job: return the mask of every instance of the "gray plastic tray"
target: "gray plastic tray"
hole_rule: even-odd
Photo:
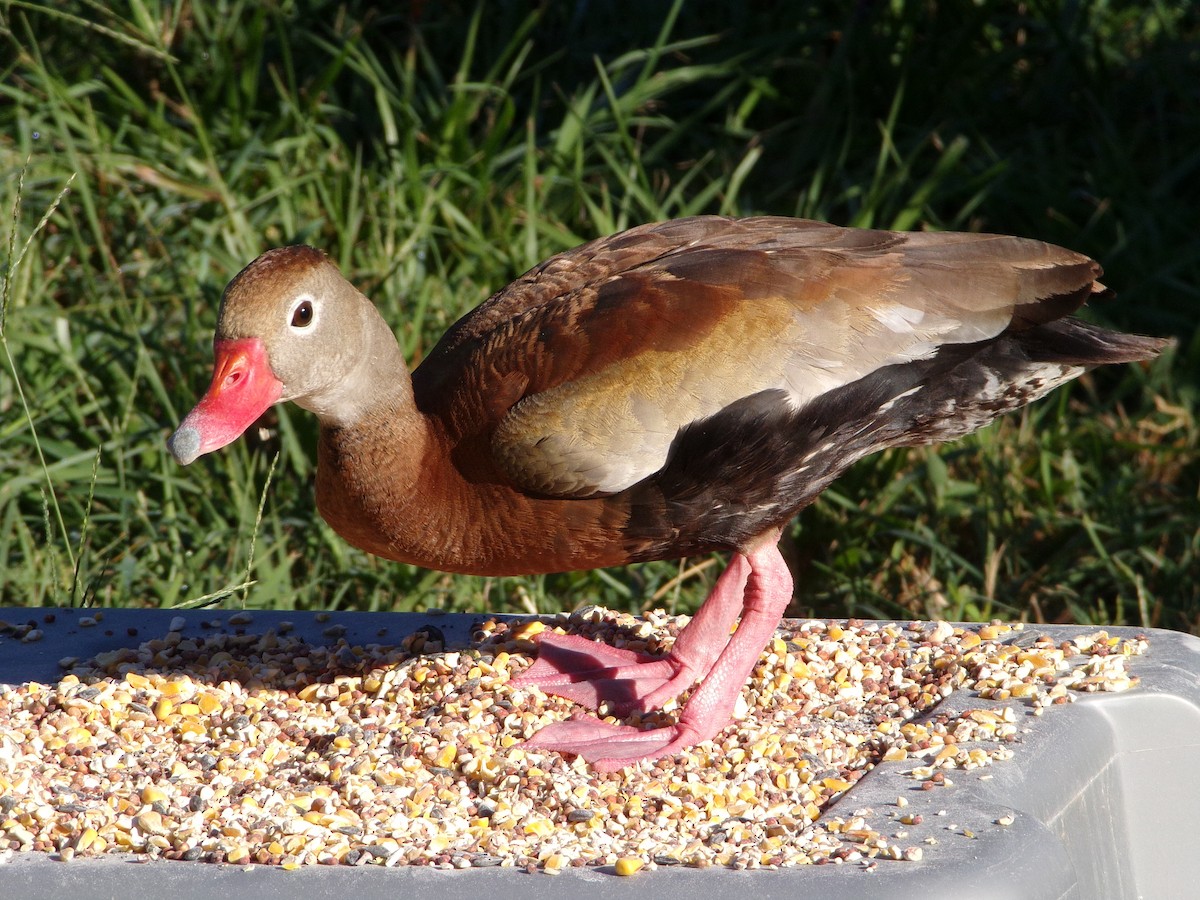
[[[800,867],[778,871],[669,868],[620,879],[605,869],[570,869],[554,877],[508,869],[445,871],[424,868],[310,867],[299,870],[160,861],[140,862],[119,855],[60,863],[43,854],[18,854],[0,869],[0,898],[172,896],[178,899],[248,895],[256,898],[393,897],[429,892],[445,898],[622,898],[686,892],[705,897],[872,898],[877,897],[1070,898],[1195,896],[1200,879],[1200,855],[1194,850],[1200,829],[1200,639],[1163,630],[1108,628],[1114,636],[1148,635],[1150,652],[1131,663],[1142,684],[1128,693],[1086,696],[1034,719],[1013,760],[979,770],[953,772],[954,788],[929,792],[913,791],[914,781],[899,774],[904,764],[880,764],[836,804],[840,815],[865,807],[887,808],[902,794],[910,799],[909,813],[922,814],[923,823],[908,827],[911,844],[935,836],[920,862],[885,862],[871,872],[855,864]],[[79,628],[79,609],[0,609],[0,619],[12,622],[37,621],[45,636],[33,644],[0,637],[0,682],[57,681],[63,656],[84,658],[165,632],[174,617],[183,616],[191,627],[229,617],[230,611],[106,610],[100,627]],[[392,642],[432,622],[446,635],[447,644],[467,642],[476,618],[458,615],[335,613],[332,617],[352,643]],[[310,614],[254,612],[252,624],[240,628],[256,633],[286,619],[311,643],[330,643],[322,633],[330,625]],[[1096,628],[1056,626],[1027,629],[1065,640]],[[966,708],[979,701],[960,691],[944,702],[942,710]],[[993,822],[1007,810],[1015,815],[1012,825],[1002,829]]]

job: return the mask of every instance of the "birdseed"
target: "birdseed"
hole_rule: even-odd
[[[1145,639],[1117,639],[1101,632],[1057,644],[1048,638],[1009,643],[1019,629],[996,623],[973,629],[927,624],[787,622],[765,650],[733,722],[716,737],[672,758],[638,764],[618,773],[596,774],[584,761],[521,746],[537,730],[576,711],[572,702],[509,684],[533,660],[537,635],[553,628],[652,653],[665,652],[688,619],[655,612],[642,619],[593,607],[546,621],[487,620],[467,649],[443,649],[433,628],[393,645],[309,645],[288,633],[184,635],[175,625],[163,636],[86,661],[63,659],[65,674],[55,684],[0,685],[0,861],[22,852],[51,853],[63,861],[106,854],[296,868],[316,864],[521,868],[552,873],[579,866],[609,866],[622,875],[664,866],[763,868],[852,862],[874,870],[877,860],[918,861],[924,851],[903,841],[921,815],[822,814],[879,762],[893,762],[928,791],[950,789],[950,771],[978,769],[1011,758],[1023,715],[1074,699],[1073,691],[1125,690],[1135,685],[1127,660],[1147,650]],[[981,705],[949,715],[935,710],[953,691],[969,691]],[[663,711],[622,720],[650,727],[671,721],[679,709],[674,701]],[[36,628],[0,623],[0,635],[25,641]]]

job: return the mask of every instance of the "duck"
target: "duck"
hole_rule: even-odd
[[[1033,239],[993,234],[859,229],[794,218],[700,216],[641,225],[554,256],[524,274],[457,321],[411,373],[393,332],[373,304],[316,248],[295,245],[266,251],[231,279],[217,312],[212,383],[167,441],[171,454],[185,465],[236,440],[274,403],[290,401],[318,417],[316,507],[343,539],[372,555],[447,572],[500,576],[583,570],[724,551],[730,561],[666,656],[652,656],[547,629],[539,636],[536,660],[512,684],[561,696],[588,710],[536,732],[525,745],[582,757],[600,772],[668,757],[717,735],[731,719],[738,697],[793,597],[793,578],[777,546],[786,524],[853,463],[880,450],[955,440],[1043,396],[1093,367],[1152,359],[1167,342],[1105,329],[1072,315],[1087,302],[1111,298],[1098,263],[1084,255]],[[605,721],[592,712],[645,715],[686,694],[674,723],[651,728]]]

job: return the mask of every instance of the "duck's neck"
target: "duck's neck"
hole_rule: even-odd
[[[352,351],[358,355],[346,375],[296,401],[316,414],[321,424],[318,453],[317,498],[320,513],[338,533],[357,546],[380,555],[396,557],[377,544],[379,535],[389,531],[389,520],[402,512],[421,477],[429,438],[428,420],[416,409],[410,376],[395,337],[372,306],[363,325],[363,341]]]
[[[298,405],[316,414],[323,428],[353,428],[377,418],[382,414],[403,415],[410,412],[415,415],[411,382],[403,355],[393,333],[374,308],[364,301],[361,337],[356,346],[334,348],[334,352],[352,355],[347,364],[336,367],[340,374],[295,400]]]

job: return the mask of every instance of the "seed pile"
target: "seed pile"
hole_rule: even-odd
[[[0,860],[26,850],[52,853],[62,860],[119,851],[159,858],[296,867],[313,864],[428,865],[445,868],[516,866],[553,873],[572,866],[606,865],[623,874],[668,865],[756,868],[834,862],[921,859],[922,847],[905,845],[893,821],[822,816],[823,809],[881,761],[898,763],[927,790],[949,785],[948,771],[986,766],[1011,756],[1021,717],[1073,699],[1070,690],[1123,690],[1133,685],[1126,662],[1147,644],[1098,634],[1057,645],[1048,639],[1011,643],[1012,628],[997,624],[966,630],[945,624],[787,622],[764,653],[732,723],[717,738],[670,759],[598,776],[583,762],[520,746],[536,730],[575,711],[570,702],[508,685],[533,659],[537,633],[553,627],[655,654],[667,649],[687,619],[657,613],[642,619],[593,607],[549,621],[488,620],[467,650],[444,649],[433,632],[418,632],[398,646],[309,646],[281,628],[263,634],[185,633],[182,619],[165,636],[81,663],[68,659],[59,683],[0,687]],[[950,716],[934,708],[955,690],[971,690],[981,704]],[[678,713],[674,705],[642,722],[656,725]],[[7,638],[27,639],[27,626],[7,626]]]

